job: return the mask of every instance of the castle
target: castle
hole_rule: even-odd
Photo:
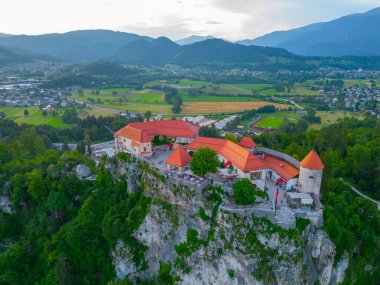
[[[140,157],[149,157],[153,155],[154,151],[154,144],[151,142],[157,137],[167,139],[167,147],[174,150],[165,162],[170,169],[175,167],[182,171],[186,165],[190,163],[191,157],[187,155],[187,152],[193,152],[202,147],[208,147],[214,150],[218,154],[218,158],[225,167],[232,165],[234,175],[243,178],[248,178],[260,189],[264,189],[266,184],[266,179],[269,178],[282,185],[288,190],[297,190],[302,193],[314,194],[319,196],[324,166],[317,153],[313,150],[300,162],[286,154],[266,148],[256,146],[255,142],[249,137],[245,137],[237,144],[229,140],[213,138],[203,137],[198,136],[199,128],[196,126],[187,122],[179,120],[162,120],[158,121],[136,123],[132,123],[117,131],[114,135],[116,152],[127,152]]]

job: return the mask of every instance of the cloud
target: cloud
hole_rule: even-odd
[[[133,32],[133,33],[155,37],[165,36],[173,39],[177,39],[181,38],[185,35],[191,34],[194,30],[189,27],[189,23],[197,20],[193,18],[188,18],[182,19],[172,15],[170,15],[160,19],[158,23],[153,24],[150,22],[144,22],[137,25],[133,24],[129,24],[118,27],[120,31]]]
[[[273,31],[293,28],[316,22],[331,20],[344,15],[366,11],[379,6],[379,0],[320,0],[316,1],[298,0],[162,0],[158,1],[146,0],[103,0],[99,1],[89,0],[68,0],[62,1],[40,0],[27,1],[23,0],[4,1],[0,8],[5,11],[0,18],[1,33],[17,33],[36,34],[83,29],[108,29],[121,30],[155,37],[166,36],[175,39],[182,38],[193,34],[208,35],[234,40],[246,38],[253,38]]]
[[[213,25],[219,25],[224,23],[220,21],[219,21],[206,21],[206,24]]]

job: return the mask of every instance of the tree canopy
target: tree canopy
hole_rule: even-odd
[[[191,163],[190,164],[190,168],[192,172],[196,175],[201,176],[203,176],[208,173],[216,173],[218,167],[220,163],[217,157],[217,155],[215,151],[207,147],[201,147],[193,154]]]
[[[248,205],[254,203],[256,199],[256,188],[248,178],[244,178],[234,183],[233,187],[234,199],[237,205]]]

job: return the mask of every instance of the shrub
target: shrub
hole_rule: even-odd
[[[248,178],[243,178],[235,183],[233,186],[234,199],[235,199],[236,204],[242,205],[246,205],[251,204],[256,201],[256,191],[255,187]]]

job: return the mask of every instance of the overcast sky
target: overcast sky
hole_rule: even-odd
[[[84,29],[109,29],[146,35],[154,37],[165,36],[175,40],[194,34],[201,35],[211,35],[231,40],[253,38],[277,30],[284,30],[297,27],[316,22],[331,20],[344,15],[361,12],[380,6],[380,0],[0,0],[0,33],[21,34],[39,34]]]

